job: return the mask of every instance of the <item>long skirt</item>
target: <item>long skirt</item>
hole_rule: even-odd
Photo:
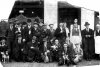
[[[100,36],[96,36],[95,39],[95,52],[96,54],[100,54]]]

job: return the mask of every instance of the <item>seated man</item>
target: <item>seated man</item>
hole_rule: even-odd
[[[34,61],[38,62],[42,60],[41,53],[41,51],[39,51],[38,43],[37,38],[36,36],[33,36],[32,41],[31,41],[27,43],[28,55],[28,61],[32,61],[30,62]]]
[[[77,44],[75,50],[74,48],[75,52],[75,56],[74,63],[76,63],[76,64],[81,61],[82,61],[83,55],[83,51],[81,47],[79,47],[81,46]]]
[[[53,42],[55,43],[51,46],[50,53],[51,51],[52,60],[55,61],[60,62],[57,64],[61,65],[62,63],[62,51],[63,49],[61,45],[57,39]]]

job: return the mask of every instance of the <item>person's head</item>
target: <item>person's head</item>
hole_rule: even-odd
[[[31,19],[27,19],[27,24],[30,25],[31,25],[32,22]]]
[[[78,20],[79,19],[74,19],[74,23],[77,24]]]
[[[59,44],[59,40],[57,38],[55,41],[55,44]]]
[[[40,21],[39,26],[43,26],[43,23],[41,22]]]
[[[47,25],[45,23],[43,26],[43,29],[47,29]]]
[[[49,26],[52,30],[54,25],[53,24],[49,24]]]
[[[87,22],[85,22],[85,26],[88,30],[90,24]]]
[[[63,25],[65,24],[61,23],[60,22],[59,27],[63,27]]]
[[[36,23],[32,26],[34,26],[34,28],[38,28],[38,24]]]
[[[27,23],[26,22],[22,22],[22,27],[26,27],[27,25]]]
[[[2,43],[5,43],[6,41],[6,37],[2,37],[1,40]]]
[[[33,36],[32,39],[32,43],[34,43],[35,42],[37,37],[35,36]]]
[[[21,22],[17,23],[18,27],[21,27],[21,23],[19,23]]]
[[[12,26],[14,25],[13,22],[10,21],[9,23],[11,27]]]

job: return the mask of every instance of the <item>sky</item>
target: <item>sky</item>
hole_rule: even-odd
[[[99,8],[100,4],[100,0],[49,0],[47,1],[53,4],[56,3],[53,1],[57,1],[55,2],[60,1],[64,1],[76,6],[82,7],[92,10],[100,12],[100,6]],[[16,0],[0,0],[0,20],[3,19],[8,19],[8,18],[10,14],[15,1]]]

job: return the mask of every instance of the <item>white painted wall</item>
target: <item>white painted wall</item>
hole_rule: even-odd
[[[57,23],[58,14],[57,16],[58,12],[57,9],[58,11],[57,1],[55,0],[45,0],[44,3],[44,23],[48,25],[50,24],[54,24],[54,28],[58,27],[57,26],[58,21]],[[48,26],[48,28],[49,28],[49,27]]]
[[[84,26],[85,22],[89,22],[90,24],[90,28],[94,30],[94,11],[89,10],[84,8],[81,8],[81,28],[82,30],[86,27]]]

